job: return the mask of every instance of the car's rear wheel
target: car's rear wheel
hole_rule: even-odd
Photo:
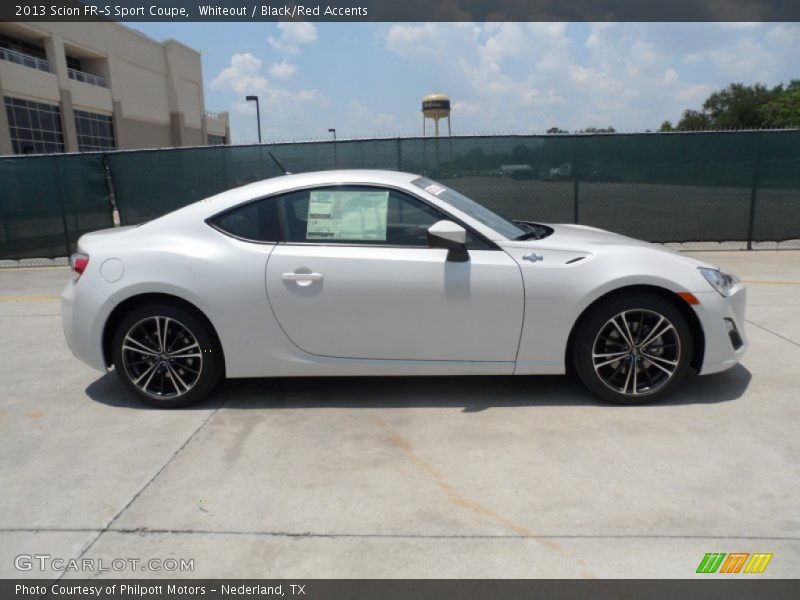
[[[207,326],[193,315],[178,307],[166,304],[159,304],[138,308],[124,317],[117,328],[113,342],[113,359],[116,372],[125,386],[146,403],[161,408],[174,408],[186,406],[202,399],[208,394],[219,379],[221,362],[213,337]]]
[[[583,382],[592,392],[606,401],[623,404],[641,404],[661,399],[676,388],[689,370],[693,347],[691,330],[686,319],[678,308],[666,299],[653,294],[638,293],[630,296],[612,297],[595,307],[580,321],[572,346],[572,358],[575,369]]]

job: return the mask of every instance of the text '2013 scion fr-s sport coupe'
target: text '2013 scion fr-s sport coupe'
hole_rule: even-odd
[[[715,373],[736,365],[748,345],[743,331],[746,288],[734,275],[665,248],[589,227],[509,221],[459,192],[423,177],[399,172],[355,170],[295,174],[257,182],[213,196],[136,227],[124,227],[83,235],[71,263],[74,275],[61,297],[64,329],[72,353],[95,369],[115,369],[124,385],[148,403],[161,407],[180,407],[204,398],[221,377],[490,375],[577,374],[590,391],[612,403],[643,403],[671,393],[688,372]]]

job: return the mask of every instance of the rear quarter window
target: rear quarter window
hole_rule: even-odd
[[[249,241],[262,242],[277,242],[281,240],[281,231],[276,198],[265,198],[227,211],[209,220],[210,224],[217,229],[231,236]]]

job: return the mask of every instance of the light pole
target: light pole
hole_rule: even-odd
[[[261,128],[260,115],[259,98],[257,95],[246,95],[246,101],[255,101],[256,105],[257,114],[258,136],[258,141],[260,145],[262,143]]]
[[[329,128],[328,131],[329,132],[333,134],[333,139],[334,147],[333,145],[334,153],[334,165],[337,169],[338,167],[338,158],[337,154],[336,137],[336,129],[334,128]]]

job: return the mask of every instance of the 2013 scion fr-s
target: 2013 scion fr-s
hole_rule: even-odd
[[[416,175],[395,172],[354,170],[288,175],[254,183],[213,196],[136,227],[124,227],[83,235],[71,263],[74,275],[61,297],[64,329],[71,350],[79,359],[100,370],[115,369],[124,385],[144,401],[159,407],[180,407],[204,398],[220,378],[308,376],[517,375],[576,373],[591,392],[610,402],[645,403],[671,393],[689,372],[716,373],[737,364],[748,346],[743,330],[746,288],[734,275],[668,249],[590,227],[510,221],[447,186]]]

